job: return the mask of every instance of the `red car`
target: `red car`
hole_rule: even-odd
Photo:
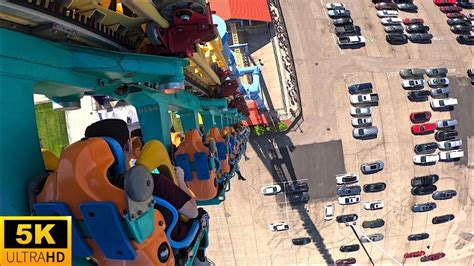
[[[444,6],[440,7],[440,9],[443,13],[458,12],[462,11],[462,8],[458,6]]]
[[[457,1],[455,0],[433,0],[434,4],[439,5],[453,5],[457,3]]]
[[[382,3],[377,3],[375,6],[376,9],[379,10],[397,10],[397,5],[396,3],[380,2]]]
[[[412,133],[416,135],[427,134],[433,133],[436,129],[436,123],[427,123],[423,124],[413,125],[411,128]]]
[[[356,263],[356,259],[354,258],[348,258],[346,259],[337,260],[336,262],[336,266],[340,266],[354,264]]]
[[[446,13],[446,16],[449,18],[463,18],[466,16],[462,13],[458,12],[455,12],[451,13]]]
[[[424,20],[420,18],[405,18],[402,20],[405,25],[418,24],[423,24],[424,22]]]
[[[404,254],[404,258],[411,258],[423,256],[425,255],[425,252],[423,251],[416,251],[414,252],[408,252]]]
[[[421,262],[432,261],[438,260],[444,257],[445,257],[445,253],[441,252],[440,252],[438,253],[437,253],[421,257],[420,260]]]
[[[424,112],[412,112],[410,115],[410,120],[414,123],[423,123],[429,121],[431,117],[431,112],[427,111],[422,111]]]

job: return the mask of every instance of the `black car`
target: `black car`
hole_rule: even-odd
[[[284,191],[289,194],[292,193],[296,193],[307,192],[309,191],[309,187],[308,183],[300,181],[295,182],[285,183],[284,187]]]
[[[437,187],[434,185],[427,185],[425,186],[419,186],[413,187],[411,191],[412,195],[417,196],[432,194],[433,192],[437,190]]]
[[[401,3],[397,5],[398,9],[402,11],[409,12],[417,12],[418,8],[415,4],[406,2],[408,3]]]
[[[455,217],[455,216],[451,214],[446,214],[448,215],[437,216],[433,218],[432,219],[432,223],[435,224],[439,224],[448,222],[454,219]]]
[[[307,192],[303,192],[301,193],[291,194],[287,195],[287,198],[290,203],[298,204],[299,203],[306,203],[308,202],[310,198],[308,193]]]
[[[447,190],[443,191],[435,191],[437,192],[433,193],[432,198],[435,200],[445,200],[450,199],[456,196],[457,194],[458,193],[454,190]]]
[[[427,233],[419,233],[417,234],[412,234],[408,236],[408,241],[417,241],[424,240],[429,238],[429,234]]]
[[[345,215],[341,215],[336,217],[336,221],[339,223],[344,223],[357,221],[358,217],[358,215],[356,214],[349,214]]]
[[[435,140],[438,141],[442,141],[455,139],[458,135],[458,132],[455,130],[449,130],[445,131],[440,131],[435,133]]]
[[[295,245],[305,245],[311,242],[311,238],[309,237],[302,237],[300,238],[296,238],[292,239],[292,243]]]
[[[383,219],[377,219],[369,221],[365,221],[362,223],[362,227],[365,228],[379,228],[384,226],[385,222]]]
[[[352,94],[367,93],[371,93],[373,88],[373,87],[372,83],[360,83],[356,84],[352,84],[348,86],[349,93]]]
[[[384,29],[386,33],[403,33],[404,29],[403,26],[399,25],[392,25],[388,26],[385,26]]]
[[[427,143],[417,144],[414,146],[414,152],[417,154],[428,154],[433,153],[437,150],[438,146],[436,142],[431,142]]]
[[[386,184],[382,182],[378,182],[378,183],[367,184],[363,186],[363,189],[365,193],[371,193],[380,192],[386,189]]]
[[[455,26],[451,26],[451,28],[450,28],[452,32],[457,34],[458,33],[469,33],[472,29],[472,25],[453,25]]]
[[[335,32],[338,37],[352,35],[360,35],[360,32],[361,30],[359,26],[350,25],[346,25],[344,26],[340,26],[335,28]]]
[[[470,35],[462,34],[464,35],[459,35],[456,37],[457,41],[461,44],[473,45],[474,43],[474,35]]]
[[[358,186],[351,186],[343,187],[339,187],[336,191],[337,196],[342,196],[359,195],[361,192],[361,187],[357,185]]]
[[[403,44],[407,43],[407,38],[405,34],[399,33],[392,33],[387,35],[386,36],[386,41],[391,44]]]
[[[464,25],[468,26],[471,25],[470,20],[465,18],[448,18],[447,20],[447,24],[451,26],[458,25]]]
[[[353,20],[349,17],[345,17],[341,18],[333,19],[333,23],[335,26],[339,26],[353,24]]]
[[[406,28],[407,33],[424,33],[429,31],[430,30],[429,26],[427,26],[420,24],[416,24],[412,25],[408,25]]]
[[[412,91],[408,92],[408,99],[411,101],[426,101],[428,100],[428,96],[430,96],[430,91],[424,90],[419,90],[417,91]]]
[[[408,38],[411,42],[418,43],[430,42],[433,37],[433,35],[429,33],[413,33],[415,34],[410,34],[409,33]]]
[[[463,8],[468,9],[474,9],[474,3],[469,1],[470,0],[458,0],[457,2],[457,6],[458,5]]]
[[[359,244],[354,244],[350,245],[344,245],[340,247],[340,252],[354,252],[359,250],[360,248]]]
[[[411,182],[411,186],[414,187],[421,186],[432,185],[436,183],[439,179],[439,176],[436,174],[430,174],[432,175],[421,176],[412,178]]]
[[[412,209],[413,212],[425,212],[433,210],[437,207],[437,204],[433,202],[426,202],[428,203],[417,204],[413,205],[411,209]]]

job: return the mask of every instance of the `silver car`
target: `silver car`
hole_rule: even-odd
[[[423,78],[424,74],[425,74],[425,70],[424,69],[414,68],[412,69],[406,69],[400,70],[400,76],[404,79],[417,78],[415,77]]]
[[[440,88],[436,88],[430,89],[430,93],[432,97],[448,96],[450,92],[450,88],[448,87],[442,87]]]
[[[361,236],[360,238],[361,242],[366,243],[370,242],[371,241],[374,242],[380,241],[384,239],[384,238],[383,234],[376,233],[376,234],[369,235],[365,236]],[[369,242],[369,238],[370,240]]]
[[[376,127],[367,127],[363,128],[357,128],[353,129],[353,137],[356,138],[361,138],[377,136],[378,132],[378,128]]]
[[[426,71],[427,76],[430,77],[434,77],[438,76],[445,77],[447,75],[448,71],[448,69],[446,68],[428,68]]]
[[[428,81],[428,85],[431,87],[436,87],[445,86],[449,85],[449,79],[445,77],[440,77],[442,78],[430,78]]]
[[[352,126],[357,127],[368,126],[372,126],[372,118],[369,116],[365,117],[355,118],[352,119]]]
[[[372,108],[370,107],[351,107],[350,110],[350,114],[353,116],[370,116],[372,113]]]
[[[458,121],[455,119],[443,119],[445,120],[440,120],[436,121],[437,129],[447,129],[451,128],[451,129],[458,125]]]

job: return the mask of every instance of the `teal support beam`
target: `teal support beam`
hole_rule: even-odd
[[[27,191],[28,184],[32,177],[46,173],[41,155],[39,138],[36,124],[33,97],[34,81],[30,80],[20,79],[5,75],[3,75],[5,68],[9,67],[1,62],[0,86],[0,118],[1,116],[0,143],[1,150],[0,157],[0,215],[29,215]]]
[[[170,130],[171,126],[170,117],[168,111],[168,105],[165,103],[160,103],[158,104],[154,104],[144,105],[136,107],[137,112],[145,143],[146,142],[153,139],[160,140],[169,151],[171,144]]]
[[[200,112],[203,122],[203,126],[206,134],[208,133],[210,129],[216,126],[214,115],[211,111],[202,111],[204,112]]]
[[[215,114],[214,119],[216,127],[220,130],[222,130],[224,126],[223,123],[223,116],[220,114],[216,115]]]
[[[183,128],[183,129],[185,132],[192,129],[197,129],[199,128],[198,121],[198,112],[194,110],[184,110],[177,113],[179,113]]]

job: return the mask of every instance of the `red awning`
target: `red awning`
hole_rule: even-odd
[[[216,12],[216,14],[226,21],[228,20],[235,19],[247,20],[267,22],[271,22],[271,19],[268,5],[267,0],[210,0],[211,10]]]
[[[258,110],[257,105],[255,102],[256,101],[246,101],[247,106],[250,114],[246,121],[246,124],[250,126],[252,126],[266,124],[268,123],[266,116],[264,114],[260,114]]]

